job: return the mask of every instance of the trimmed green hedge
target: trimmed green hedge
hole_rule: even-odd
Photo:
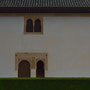
[[[90,78],[1,78],[0,81],[0,90],[90,90]]]

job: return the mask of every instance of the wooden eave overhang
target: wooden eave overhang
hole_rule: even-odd
[[[90,13],[90,7],[0,7],[0,13]]]

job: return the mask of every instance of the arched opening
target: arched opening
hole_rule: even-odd
[[[37,77],[45,77],[44,64],[42,61],[38,61],[37,63],[36,76]]]
[[[24,60],[20,62],[18,66],[18,77],[30,77],[31,76],[30,73],[31,73],[30,69],[30,65],[28,61],[26,60]]]
[[[27,20],[26,28],[26,32],[33,32],[33,21],[30,19]]]
[[[34,30],[36,32],[41,32],[41,20],[40,19],[36,19],[35,21]]]

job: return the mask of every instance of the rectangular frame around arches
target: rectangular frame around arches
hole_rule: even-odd
[[[37,61],[42,60],[44,62],[45,66],[45,70],[48,70],[48,53],[35,53],[23,52],[19,52],[15,54],[15,69],[17,72],[18,68],[18,64],[23,60],[27,60],[31,65],[31,69],[36,69],[36,65]]]
[[[24,34],[43,34],[43,16],[35,15],[31,16],[33,15],[28,15],[30,16],[25,16],[24,19]],[[33,32],[26,32],[26,24],[28,19],[32,19],[33,23],[33,29],[34,27],[34,23],[36,19],[40,19],[41,23],[41,32],[34,32],[34,29]]]

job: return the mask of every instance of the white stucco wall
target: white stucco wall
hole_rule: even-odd
[[[90,17],[67,17],[63,16],[65,17],[44,17],[44,23],[43,21],[44,29],[44,34],[42,35],[30,35],[32,34],[25,35],[24,32],[24,17],[0,17],[0,77],[17,77],[17,73],[15,70],[15,53],[18,52],[48,52],[48,71],[46,71],[45,76],[48,77],[90,77]],[[35,70],[32,70],[32,77],[35,77]]]

